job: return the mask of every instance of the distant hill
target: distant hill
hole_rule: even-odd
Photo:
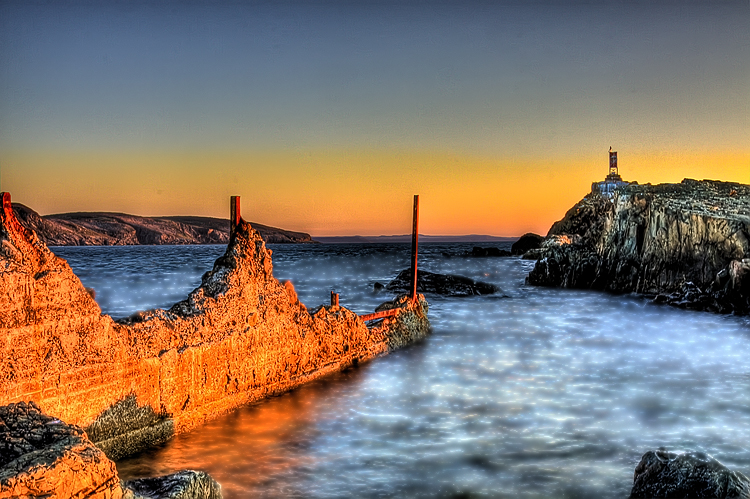
[[[13,202],[13,209],[20,223],[25,227],[34,230],[43,242],[50,246],[131,245],[227,244],[229,237],[229,219],[184,216],[164,217],[143,217],[119,213],[91,212],[68,213],[43,216],[24,205]],[[290,231],[251,222],[252,227],[257,230],[266,243],[314,243],[309,234]]]
[[[411,243],[412,235],[393,235],[391,236],[337,236],[315,237],[313,239],[318,242],[327,244],[344,243]],[[461,242],[474,242],[493,243],[514,242],[518,240],[518,237],[502,237],[476,234],[455,236],[441,236],[425,235],[419,234],[419,241],[427,243],[430,242],[442,243]]]

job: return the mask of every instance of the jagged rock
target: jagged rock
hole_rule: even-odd
[[[504,257],[511,256],[511,252],[495,247],[473,247],[472,251],[466,254],[466,256],[475,257]]]
[[[260,235],[246,221],[239,222],[224,255],[217,259],[212,269],[204,274],[201,285],[168,310],[151,310],[119,322],[104,314],[65,261],[53,254],[34,232],[21,226],[14,214],[9,197],[4,195],[0,215],[0,339],[0,405],[32,399],[45,411],[91,432],[92,440],[109,456],[122,456],[167,439],[206,420],[256,400],[282,393],[313,379],[380,356],[429,334],[425,297],[397,302],[403,312],[367,327],[358,315],[344,307],[323,306],[311,311],[300,302],[292,284],[279,282],[274,276],[271,255]]]
[[[631,490],[630,499],[655,499],[659,498],[678,499],[750,499],[750,480],[742,473],[730,470],[714,458],[702,452],[673,453],[661,448],[655,451],[646,452],[635,469],[633,486]]]
[[[492,284],[473,280],[464,276],[438,274],[425,271],[419,269],[417,283],[417,291],[424,293],[431,293],[450,296],[468,296],[493,294],[499,292],[500,288]],[[386,287],[389,291],[407,292],[411,289],[412,283],[412,274],[411,269],[407,269],[400,272],[396,278],[388,283]]]
[[[150,478],[141,478],[123,482],[123,487],[132,491],[140,497],[147,499],[222,499],[221,486],[208,474],[202,471],[184,470],[173,474]]]
[[[598,195],[589,195],[567,212],[565,218],[553,225],[538,254],[539,260],[528,277],[528,283],[535,285],[598,289],[616,292],[634,292],[654,297],[657,301],[687,308],[744,314],[750,313],[750,186],[714,181],[697,181],[686,179],[681,184],[633,185],[622,187],[615,193],[613,201]]]
[[[523,255],[529,251],[540,248],[543,241],[544,241],[544,237],[534,233],[527,233],[522,236],[511,246],[511,255]]]

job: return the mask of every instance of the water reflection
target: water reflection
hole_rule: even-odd
[[[314,456],[309,452],[320,438],[325,438],[318,427],[332,415],[349,409],[342,407],[342,391],[349,390],[361,383],[364,368],[336,374],[303,386],[293,391],[252,406],[242,408],[212,421],[189,433],[178,435],[165,446],[119,461],[118,468],[121,479],[160,475],[198,466],[209,473],[222,484],[225,499],[256,496],[257,491],[272,487],[276,497],[304,496],[304,490],[298,490],[298,482],[278,483],[278,476],[290,476],[313,469]]]

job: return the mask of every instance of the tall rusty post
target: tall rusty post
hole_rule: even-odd
[[[240,223],[241,219],[240,196],[231,196],[230,201],[230,239],[234,237],[234,235],[236,228]]]
[[[4,213],[5,212],[12,212],[11,194],[8,192],[1,192],[0,196],[2,200],[2,204],[0,205],[0,209],[2,209]]]
[[[334,292],[332,289],[331,294],[331,306],[334,307],[338,307],[339,305],[339,294]]]
[[[418,246],[418,230],[419,208],[419,195],[414,195],[413,218],[412,240],[411,257],[412,283],[410,298],[413,300],[417,300],[417,278]]]

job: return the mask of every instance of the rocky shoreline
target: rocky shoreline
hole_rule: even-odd
[[[0,407],[22,402],[74,427],[72,435],[95,445],[101,456],[87,447],[80,451],[94,461],[71,456],[81,470],[103,463],[101,455],[113,460],[164,441],[207,420],[257,400],[288,391],[308,381],[364,362],[424,338],[429,333],[428,306],[423,296],[401,296],[380,306],[399,311],[368,326],[353,312],[337,305],[321,306],[309,311],[299,300],[291,282],[280,283],[274,276],[271,255],[259,233],[245,221],[238,221],[225,252],[186,299],[170,308],[144,311],[119,322],[104,314],[65,261],[53,254],[32,230],[23,227],[15,217],[8,193],[3,194],[0,212],[0,335],[5,341],[0,344]],[[48,497],[117,497],[113,495],[61,495]],[[43,471],[36,472],[30,480],[49,480]]]
[[[637,293],[653,299],[657,302],[692,309],[744,315],[750,313],[750,185],[706,180],[700,181],[685,179],[681,184],[631,185],[618,188],[612,200],[598,194],[590,194],[568,211],[563,219],[553,225],[540,249],[531,251],[537,262],[527,278],[531,285],[603,290],[618,293]]]

